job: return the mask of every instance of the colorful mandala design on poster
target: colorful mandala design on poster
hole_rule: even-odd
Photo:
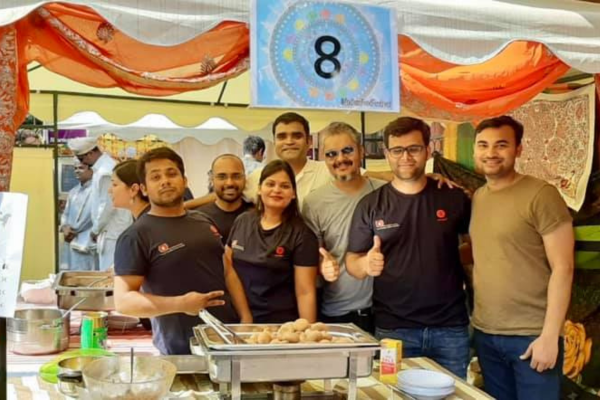
[[[309,107],[331,107],[334,100],[341,98],[364,98],[370,94],[376,84],[381,64],[381,55],[376,36],[363,14],[354,7],[347,4],[313,3],[298,2],[287,9],[276,22],[270,42],[270,63],[276,79],[283,90],[296,104]]]

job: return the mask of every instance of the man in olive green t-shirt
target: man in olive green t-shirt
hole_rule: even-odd
[[[475,264],[473,275],[475,306],[472,320],[475,330],[475,344],[483,374],[486,392],[498,399],[541,400],[559,399],[563,356],[562,330],[570,299],[573,274],[574,240],[571,217],[563,200],[555,187],[541,180],[517,173],[514,168],[516,157],[520,156],[522,149],[523,126],[511,117],[503,116],[482,121],[477,127],[474,154],[476,166],[485,176],[487,183],[474,194],[470,230]]]

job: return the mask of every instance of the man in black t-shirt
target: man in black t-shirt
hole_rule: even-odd
[[[459,235],[468,233],[470,213],[470,200],[460,189],[438,188],[435,182],[425,176],[425,164],[431,153],[429,147],[430,127],[421,120],[404,117],[391,122],[384,130],[384,140],[386,157],[395,177],[392,182],[365,196],[355,210],[352,220],[346,258],[347,271],[356,278],[374,277],[373,308],[377,337],[403,340],[404,357],[428,356],[459,376],[465,378],[469,357],[468,319],[464,289],[464,277],[459,254]]]
[[[244,164],[240,158],[232,154],[224,154],[219,156],[213,161],[209,175],[216,198],[215,202],[207,204],[195,209],[208,215],[215,223],[222,237],[222,243],[225,244],[228,238],[235,219],[244,212],[253,207],[251,203],[244,201],[242,196],[245,186],[245,175]]]
[[[241,282],[234,269],[223,267],[221,236],[211,220],[203,214],[196,211],[186,212],[183,206],[183,197],[186,181],[182,159],[169,148],[156,148],[144,154],[138,162],[138,174],[142,179],[141,190],[149,199],[151,206],[149,213],[142,217],[119,237],[115,254],[115,304],[117,311],[129,315],[152,318],[154,345],[164,354],[190,354],[189,340],[193,335],[192,327],[201,323],[197,312],[208,307],[215,316],[225,322],[251,322],[252,318]]]

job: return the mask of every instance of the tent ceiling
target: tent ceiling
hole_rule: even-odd
[[[187,137],[191,137],[207,145],[214,145],[224,138],[233,139],[241,145],[248,135],[257,135],[268,141],[272,139],[270,127],[258,131],[250,132],[242,130],[219,118],[211,118],[199,126],[190,128],[179,126],[163,115],[157,114],[149,114],[136,121],[126,125],[113,124],[107,121],[95,112],[80,112],[58,123],[59,129],[86,129],[89,135],[95,136],[107,133],[111,133],[125,140],[131,141],[140,139],[147,135],[154,135],[169,143],[176,143]]]
[[[544,43],[557,56],[571,66],[589,73],[600,72],[600,5],[592,3],[572,0],[467,0],[449,2],[445,0],[354,0],[354,2],[373,4],[391,7],[397,10],[398,33],[412,38],[425,50],[439,59],[459,64],[476,64],[492,58],[509,43],[516,40],[529,40]],[[161,45],[173,45],[182,43],[202,33],[224,20],[248,22],[250,2],[246,0],[194,0],[144,0],[105,0],[77,1],[71,0],[63,3],[84,4],[90,6],[123,32],[143,42]],[[0,25],[4,25],[23,17],[45,1],[31,0],[3,0],[0,6]]]
[[[34,63],[28,66],[30,71],[28,75],[30,91],[51,91],[77,93],[85,93],[97,95],[123,96],[142,99],[151,97],[136,95],[119,88],[96,88],[76,82],[65,77],[52,72],[36,63]],[[226,82],[207,89],[187,92],[176,95],[163,97],[163,99],[182,101],[188,101],[210,103],[218,103],[222,90],[224,85],[226,87],[221,98],[220,104],[242,104],[247,105],[250,101],[250,82],[248,72],[243,74]]]

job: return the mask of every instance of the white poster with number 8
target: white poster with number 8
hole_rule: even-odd
[[[383,7],[327,1],[295,1],[253,0],[251,22],[251,55],[252,107],[333,109],[365,111],[398,112],[400,107],[398,68],[398,43],[395,10]]]

